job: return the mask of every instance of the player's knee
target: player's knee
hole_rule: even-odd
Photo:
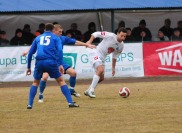
[[[100,78],[98,83],[102,82],[104,79],[104,77],[102,77]]]
[[[99,67],[97,70],[99,74],[103,74],[104,72],[104,68],[103,67]]]
[[[42,77],[41,80],[45,82],[47,82],[48,77]]]
[[[41,81],[38,80],[34,80],[32,84],[33,86],[37,86],[38,87],[39,86],[39,82]]]
[[[44,73],[41,79],[41,80],[46,82],[48,79],[49,75],[46,73]]]
[[[66,84],[63,78],[61,77],[57,78],[56,80],[60,87],[61,86]]]
[[[77,75],[76,71],[72,71],[71,77],[72,75],[72,77],[76,77]]]

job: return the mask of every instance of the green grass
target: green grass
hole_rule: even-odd
[[[80,108],[68,108],[68,106],[65,99],[61,93],[59,87],[55,86],[48,86],[44,94],[44,103],[38,103],[38,95],[36,95],[33,110],[27,110],[26,108],[28,97],[29,89],[28,87],[10,88],[0,88],[0,133],[72,133],[178,133],[182,132],[182,82],[180,81],[167,81],[165,82],[145,82],[125,83],[103,84],[98,85],[95,91],[97,98],[91,99],[83,95],[84,90],[90,85],[81,85],[77,84],[76,89],[83,96],[79,98],[72,97],[80,106]],[[118,93],[119,87],[126,86],[131,90],[131,95],[127,98],[121,98]]]

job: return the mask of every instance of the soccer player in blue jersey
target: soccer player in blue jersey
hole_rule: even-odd
[[[66,36],[62,36],[62,33],[63,29],[60,24],[55,24],[54,27],[54,34],[58,35],[62,41],[63,46],[65,44],[70,45],[81,46],[85,46],[90,48],[94,48],[97,46],[93,45],[84,43],[80,41],[78,41],[72,38],[70,38]],[[64,61],[63,62],[64,74],[69,74],[70,76],[69,80],[70,86],[70,91],[71,95],[74,95],[76,97],[80,97],[81,95],[74,90],[74,88],[76,84],[76,71],[69,65]],[[46,87],[46,83],[49,76],[49,74],[48,73],[44,73],[42,78],[40,82],[40,87],[39,100],[38,100],[41,104],[43,101],[43,94],[44,90]]]
[[[35,95],[36,95],[40,80],[43,74],[43,73],[47,72],[51,78],[55,78],[60,87],[60,88],[62,92],[66,98],[69,107],[78,107],[80,106],[73,102],[70,92],[63,78],[62,74],[64,73],[64,69],[62,65],[63,63],[62,59],[63,61],[62,43],[60,39],[57,35],[53,34],[52,31],[54,28],[54,27],[51,23],[47,23],[45,27],[45,32],[41,35],[35,38],[29,51],[28,58],[28,63],[27,68],[26,75],[31,75],[31,65],[32,55],[36,53],[37,52],[36,56],[36,60],[34,72],[34,80],[31,86],[30,87],[28,103],[27,109],[32,109]]]

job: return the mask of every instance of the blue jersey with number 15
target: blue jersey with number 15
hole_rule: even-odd
[[[31,66],[31,62],[32,56],[37,50],[36,59],[37,60],[45,60],[49,59],[52,60],[56,60],[60,66],[61,65],[62,65],[63,56],[62,47],[63,47],[62,44],[61,39],[56,35],[49,31],[47,31],[45,32],[41,35],[35,38],[30,49],[28,56],[28,68],[32,67]]]

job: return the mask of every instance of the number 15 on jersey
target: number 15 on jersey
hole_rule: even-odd
[[[46,46],[50,44],[50,37],[52,36],[41,36],[40,39],[40,45],[46,45]]]

